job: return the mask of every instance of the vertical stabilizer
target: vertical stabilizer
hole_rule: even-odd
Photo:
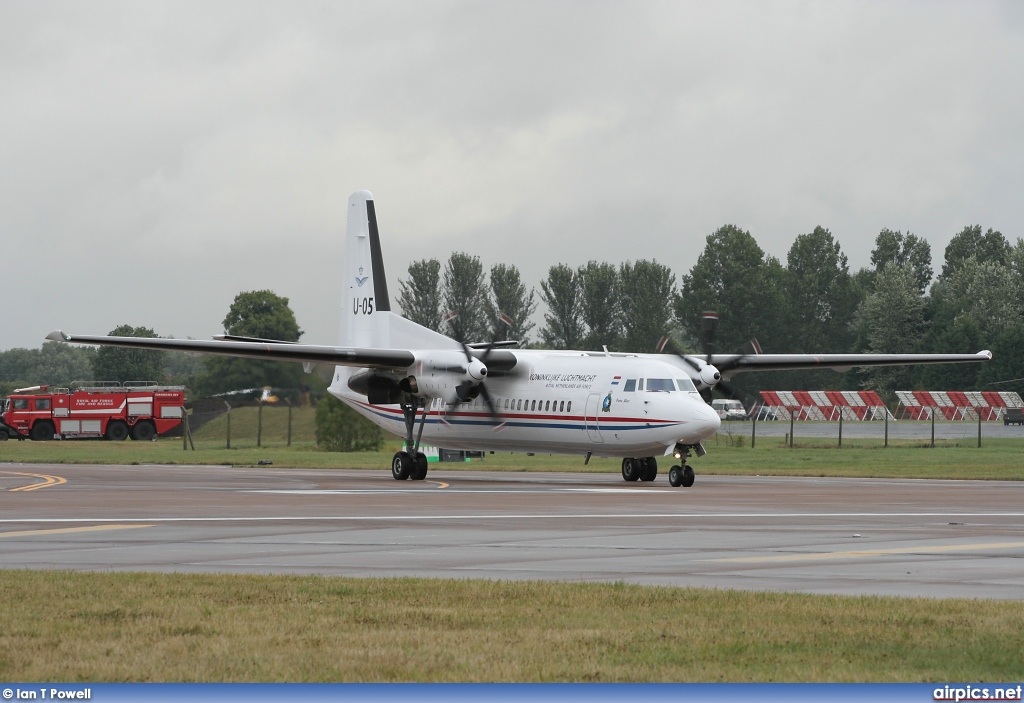
[[[460,345],[452,339],[416,324],[392,312],[390,302],[373,199],[371,192],[361,190],[349,196],[343,260],[343,293],[339,340],[340,346],[370,348],[421,348],[461,349]]]
[[[390,303],[372,194],[364,190],[353,193],[348,200],[347,222],[343,257],[343,295],[339,342],[343,346],[370,347],[389,347],[384,316],[375,313],[390,311]]]

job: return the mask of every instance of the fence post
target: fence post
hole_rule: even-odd
[[[751,439],[751,449],[755,448],[756,436],[756,432],[757,412],[754,412],[751,416],[752,423],[751,428],[752,428]]]
[[[931,446],[934,447],[935,445],[935,407],[933,406],[930,408],[931,412]]]
[[[839,416],[839,420],[838,443],[838,447],[841,448],[842,446],[842,440],[843,418],[843,413],[844,412],[840,411]]]
[[[889,413],[886,405],[884,413],[885,426],[884,435],[884,447],[888,448],[888,421]]]
[[[978,448],[981,448],[982,444],[982,416],[981,407],[977,407],[976,410],[978,417]]]
[[[790,443],[790,448],[793,448],[794,444],[793,436],[794,432],[794,423],[796,408],[790,408],[790,412],[791,416],[790,421],[790,430],[789,437]]]

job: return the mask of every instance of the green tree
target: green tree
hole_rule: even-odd
[[[926,240],[911,233],[894,232],[886,228],[880,232],[875,241],[875,246],[871,254],[871,262],[876,275],[888,264],[909,268],[913,273],[918,290],[923,294],[932,278],[931,251],[930,245]]]
[[[479,258],[462,252],[452,253],[446,266],[444,274],[444,289],[445,317],[451,316],[447,322],[447,334],[458,341],[470,343],[489,340],[492,334],[487,321],[488,290],[482,265]]]
[[[874,291],[862,301],[854,320],[866,342],[867,350],[873,353],[912,353],[916,351],[925,330],[924,316],[925,302],[919,289],[920,280],[913,268],[890,262],[883,265],[876,278]],[[864,387],[888,391],[908,389],[912,387],[914,372],[913,368],[895,366],[873,368],[864,372]]]
[[[619,281],[619,272],[613,264],[591,261],[577,270],[581,294],[580,307],[582,319],[586,329],[583,345],[585,349],[599,350],[606,345],[611,351],[618,348],[622,334]]]
[[[625,351],[641,353],[655,353],[659,341],[669,330],[672,320],[672,305],[675,294],[675,277],[668,267],[654,261],[639,260],[634,264],[627,261],[620,266],[619,279],[620,301],[624,334],[623,345]]]
[[[239,358],[213,356],[206,359],[206,371],[197,380],[197,396],[202,397],[242,389],[268,386],[283,389],[297,389],[303,382],[303,371],[300,364]],[[291,342],[297,342],[302,333],[286,298],[267,290],[240,292],[235,298],[223,322],[225,333],[231,335]]]
[[[43,343],[40,349],[31,349],[17,348],[0,352],[0,381],[7,393],[15,388],[36,385],[46,385],[60,387],[68,387],[74,382],[92,379],[92,365],[97,352],[93,347],[79,347],[52,341]]]
[[[953,237],[945,249],[945,261],[941,275],[944,279],[950,277],[958,267],[972,257],[980,263],[990,262],[1000,264],[1006,264],[1012,250],[1004,236],[999,232],[989,228],[983,235],[980,225],[966,226],[962,231]]]
[[[317,445],[327,451],[336,452],[379,451],[385,442],[382,430],[338,399],[328,394],[317,405],[315,412],[315,431]]]
[[[92,365],[92,371],[96,381],[147,381],[162,382],[164,375],[165,353],[160,351],[113,347],[102,347],[97,352]],[[109,336],[152,338],[159,336],[152,329],[127,325],[121,325],[110,331]]]
[[[399,305],[403,316],[416,323],[435,331],[441,331],[442,314],[441,309],[442,293],[440,275],[440,262],[435,259],[414,261],[408,267],[409,281],[400,281]]]
[[[1021,293],[1021,282],[1009,266],[990,261],[980,261],[971,256],[955,269],[944,283],[942,301],[946,318],[958,319],[966,316],[974,320],[982,336],[983,343],[994,338],[1002,329],[1021,321],[1022,314]]]
[[[849,325],[859,304],[850,274],[846,255],[828,230],[819,226],[811,233],[798,235],[788,253],[785,289],[789,304],[788,330],[798,348],[788,350],[808,353],[849,351],[855,339]]]
[[[715,350],[725,353],[737,351],[751,338],[756,338],[767,348],[772,348],[781,326],[778,312],[784,307],[781,288],[783,271],[778,260],[765,254],[750,233],[732,225],[725,225],[707,237],[704,249],[690,272],[682,277],[679,292],[674,303],[676,318],[689,337],[695,340],[702,340],[701,313],[710,310],[719,312],[720,320],[715,339]]]
[[[922,344],[924,351],[936,353],[973,353],[985,348],[982,339],[982,334],[976,321],[966,316],[958,316],[947,325],[934,321]],[[966,363],[962,364],[946,364],[924,365],[918,367],[918,386],[932,390],[974,390],[978,388],[978,377],[985,364]],[[933,286],[933,299],[936,292]]]
[[[541,281],[541,298],[548,307],[548,312],[544,315],[545,323],[539,334],[545,344],[555,349],[576,349],[581,346],[584,333],[581,311],[580,277],[567,265],[561,263],[549,268],[547,280]]]
[[[487,314],[492,336],[497,333],[499,337],[519,340],[524,348],[529,344],[529,332],[535,325],[530,319],[537,307],[534,297],[535,293],[532,288],[528,293],[518,270],[514,265],[496,264],[490,269],[490,280],[491,296],[487,304]],[[510,327],[498,317],[503,314],[512,321]]]

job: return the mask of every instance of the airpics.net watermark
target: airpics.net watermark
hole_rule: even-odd
[[[1004,686],[1000,687],[967,685],[953,686],[947,685],[933,690],[933,700],[940,701],[1021,701],[1023,685],[1019,684],[1014,686]]]

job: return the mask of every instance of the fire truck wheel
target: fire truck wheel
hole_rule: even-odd
[[[128,436],[128,427],[124,422],[118,421],[109,422],[105,435],[106,439],[112,441],[124,441]]]
[[[152,423],[147,421],[140,421],[131,429],[131,439],[139,441],[149,441],[153,439],[156,433],[156,429]]]
[[[53,423],[49,421],[39,421],[32,427],[30,435],[32,440],[41,441],[52,440],[55,433],[55,429]]]

